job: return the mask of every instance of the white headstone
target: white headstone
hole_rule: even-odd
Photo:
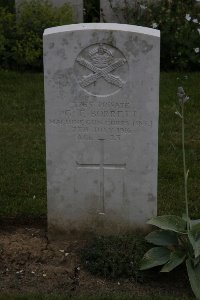
[[[45,106],[46,116],[46,151],[47,173],[48,207],[48,223],[50,236],[55,236],[59,232],[74,236],[90,233],[116,234],[130,231],[137,228],[144,228],[147,220],[156,214],[157,208],[157,170],[159,83],[160,32],[153,29],[128,25],[93,23],[64,26],[52,28],[45,30],[44,37]]]
[[[112,23],[125,23],[127,22],[125,17],[126,13],[126,8],[127,10],[130,5],[133,7],[138,4],[136,0],[100,0],[100,14],[101,22]]]
[[[78,23],[82,23],[83,21],[83,0],[49,0],[49,2],[53,4],[55,6],[61,6],[65,4],[69,4],[73,9],[74,19],[74,21]],[[16,9],[18,12],[18,9],[19,5],[25,0],[15,0]]]
[[[68,4],[73,8],[74,16],[76,22],[81,23],[83,22],[83,0],[49,0],[56,6],[60,6],[64,4]]]

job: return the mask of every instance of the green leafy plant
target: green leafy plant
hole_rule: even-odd
[[[172,0],[152,1],[148,0],[132,1],[123,0],[125,6],[113,8],[116,16],[121,15],[125,23],[149,27],[161,30],[161,68],[164,70],[174,69],[185,70],[199,70],[200,66],[200,7],[195,0]]]
[[[15,0],[0,0],[0,7],[7,8],[9,11],[10,12],[14,13],[15,11]]]
[[[86,23],[95,22],[99,22],[100,20],[100,2],[97,0],[84,0],[84,22]]]
[[[142,260],[140,269],[144,270],[163,265],[160,272],[169,272],[184,262],[186,263],[187,271],[191,287],[197,299],[200,299],[200,220],[191,220],[189,216],[188,199],[188,190],[187,192],[189,170],[187,170],[185,152],[185,125],[184,121],[185,103],[190,99],[186,95],[182,87],[179,87],[177,93],[181,111],[177,111],[176,114],[180,117],[182,125],[182,150],[183,158],[184,180],[185,213],[182,217],[174,215],[164,215],[155,217],[147,222],[149,224],[158,227],[158,229],[150,233],[146,236],[146,240],[156,246],[147,251]]]
[[[15,32],[16,28],[16,24],[15,15],[8,11],[8,9],[3,7],[0,7],[0,66],[7,67],[12,63],[12,49],[15,44],[15,40],[16,36]]]
[[[60,7],[54,7],[49,1],[45,0],[33,0],[29,1],[24,1],[19,5],[18,9],[18,13],[16,25],[16,43],[12,50],[15,61],[20,67],[42,68],[42,54],[43,50],[42,37],[43,33],[46,28],[51,27],[69,24],[73,23],[73,12],[71,7],[66,4]]]
[[[83,264],[92,274],[102,276],[108,278],[133,278],[137,280],[143,280],[143,275],[141,271],[139,271],[139,265],[141,254],[142,253],[144,254],[149,248],[149,244],[145,241],[143,236],[135,235],[128,236],[102,236],[94,238],[89,244],[82,249],[81,254],[81,259]]]

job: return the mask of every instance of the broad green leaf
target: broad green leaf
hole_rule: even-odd
[[[200,264],[199,264],[195,266],[194,265],[191,259],[187,259],[186,263],[188,275],[191,287],[197,299],[200,299]]]
[[[181,217],[173,215],[166,215],[162,216],[159,216],[155,217],[147,222],[148,224],[153,225],[165,230],[169,230],[180,233],[186,233],[186,229],[187,225],[186,221],[181,218]]]
[[[145,238],[148,242],[152,243],[158,246],[163,246],[178,245],[178,240],[177,233],[173,232],[174,231],[164,230],[157,230],[148,234]]]
[[[200,256],[196,258],[194,258],[192,259],[195,267],[196,266],[199,264],[200,264]]]
[[[140,270],[144,270],[157,266],[165,264],[170,258],[170,250],[166,248],[160,247],[155,247],[146,252],[146,253],[143,258],[141,264]]]
[[[199,224],[200,224],[200,219],[196,219],[198,220],[190,220],[190,224],[191,228],[196,225]]]
[[[199,224],[193,225],[191,230],[189,232],[190,234],[191,232],[195,240],[198,240],[200,236],[200,222]]]
[[[160,272],[169,272],[175,268],[179,265],[185,260],[186,256],[186,254],[180,251],[173,251],[172,253],[171,251],[170,259],[163,267]]]
[[[182,215],[182,219],[187,222],[188,220],[190,223],[190,218],[188,217],[187,219],[187,215],[185,213]]]
[[[193,248],[195,257],[196,259],[200,254],[200,224],[198,224],[193,226],[192,225],[192,229],[189,232],[188,236],[191,244]]]

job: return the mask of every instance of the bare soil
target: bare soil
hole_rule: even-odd
[[[111,294],[115,293],[119,294],[150,295],[172,295],[178,298],[182,299],[183,295],[192,299],[193,297],[186,276],[179,272],[167,275],[158,273],[146,282],[139,283],[132,279],[111,280],[94,276],[84,269],[80,262],[79,251],[88,241],[66,241],[50,243],[47,238],[46,225],[46,220],[36,222],[29,219],[18,224],[13,220],[0,221],[0,294],[43,294],[88,295],[93,295],[101,293]]]

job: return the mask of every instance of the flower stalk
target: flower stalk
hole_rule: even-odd
[[[184,113],[184,103],[180,106],[182,106],[182,148],[183,160],[184,178],[184,186],[185,204],[186,211],[187,227],[187,231],[189,231],[189,216],[188,199],[188,191],[187,187],[188,177],[188,172],[186,166],[185,148],[185,130]]]
[[[185,149],[185,117],[184,104],[190,99],[186,95],[182,87],[179,87],[177,94],[180,107],[180,111],[174,112],[181,118],[182,130],[181,138],[182,142],[182,156],[183,160],[184,182],[185,214],[181,217],[174,215],[166,215],[154,217],[146,223],[148,224],[156,226],[158,229],[148,234],[145,239],[150,243],[154,244],[156,247],[151,248],[144,256],[141,262],[140,270],[145,270],[162,265],[160,272],[170,272],[178,266],[185,262],[189,280],[191,287],[197,299],[200,299],[200,286],[199,284],[200,268],[200,219],[196,220],[190,220],[189,216],[188,195],[188,189],[187,189],[189,170],[187,171]]]
[[[185,103],[189,100],[189,97],[187,97],[182,87],[179,87],[178,90],[177,94],[181,108],[182,129],[182,148],[183,162],[184,180],[184,191],[185,203],[187,227],[187,232],[189,232],[190,228],[189,215],[188,196],[188,180],[189,170],[187,170],[186,162],[185,149],[185,120],[184,107]]]

